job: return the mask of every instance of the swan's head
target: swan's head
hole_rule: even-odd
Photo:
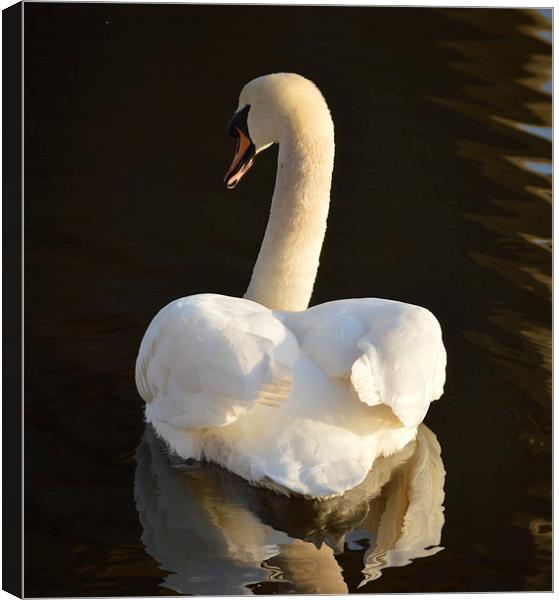
[[[312,129],[312,134],[319,135],[322,129],[333,136],[333,125],[327,105],[321,93],[313,82],[299,75],[291,73],[277,73],[259,77],[247,83],[241,91],[238,107],[227,127],[227,132],[238,141],[233,161],[224,179],[225,186],[230,189],[234,187],[253,164],[255,155],[275,143],[280,143],[285,135],[300,135],[302,131]]]

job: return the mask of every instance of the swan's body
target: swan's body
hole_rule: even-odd
[[[142,342],[136,366],[137,386],[146,403],[146,419],[181,457],[212,460],[254,483],[319,498],[340,494],[363,481],[377,457],[393,454],[413,439],[431,401],[440,397],[443,390],[446,356],[437,319],[426,309],[393,301],[376,299],[340,300],[308,309],[326,226],[334,151],[333,126],[326,103],[315,85],[298,75],[278,74],[255,79],[242,90],[237,117],[242,114],[246,120],[235,127],[240,147],[225,182],[232,188],[252,163],[253,154],[279,140],[278,170],[269,224],[245,299],[206,294],[182,298],[166,306],[152,321]]]

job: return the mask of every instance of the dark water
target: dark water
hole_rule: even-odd
[[[25,593],[29,596],[71,596],[318,592],[384,592],[547,590],[551,589],[551,55],[549,15],[527,10],[306,8],[29,4],[25,5]],[[318,506],[256,490],[214,466],[176,464],[168,459],[145,425],[133,378],[134,357],[146,325],[157,310],[173,298],[205,291],[242,296],[262,237],[274,181],[276,150],[265,153],[238,189],[227,193],[221,182],[234,150],[223,130],[243,84],[255,76],[281,70],[300,72],[318,83],[330,105],[336,126],[337,151],[329,227],[313,301],[376,295],[430,307],[442,324],[449,362],[445,396],[430,408],[423,436],[366,488],[336,502]],[[431,439],[431,459],[421,462],[420,443]],[[425,476],[439,496],[425,497]]]

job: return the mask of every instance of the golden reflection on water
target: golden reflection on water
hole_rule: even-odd
[[[525,22],[516,26],[518,32],[541,41],[541,53],[525,53],[522,40],[500,37],[508,26],[501,21],[508,13],[487,11],[482,22],[472,11],[444,10],[445,14],[461,21],[474,23],[489,36],[485,41],[454,40],[441,42],[443,46],[453,49],[458,55],[453,67],[471,76],[471,81],[462,90],[472,103],[459,102],[452,98],[432,98],[432,100],[484,122],[501,135],[502,145],[489,144],[479,139],[465,139],[457,141],[456,154],[464,159],[476,163],[484,176],[497,185],[486,198],[486,210],[466,212],[462,215],[499,235],[501,246],[495,254],[471,250],[469,255],[478,264],[504,278],[514,286],[549,302],[551,295],[551,216],[549,206],[551,202],[551,56],[549,43],[551,38],[550,22],[536,10],[522,10]],[[493,303],[484,317],[507,335],[501,338],[484,331],[465,331],[465,337],[491,353],[503,376],[547,408],[546,414],[550,414],[551,370],[551,334],[548,315],[537,315],[545,321],[539,322],[528,316],[521,307],[516,311]],[[542,365],[547,374],[542,383],[538,370]],[[507,343],[507,336],[516,338],[516,344]],[[502,78],[504,70],[510,75]],[[533,357],[533,365],[527,357]]]
[[[251,587],[265,582],[277,582],[284,587],[279,590],[316,594],[347,593],[349,589],[337,556],[347,551],[362,552],[362,578],[359,587],[379,577],[383,568],[407,565],[412,560],[439,552],[442,527],[444,523],[443,506],[445,473],[436,436],[423,424],[419,429],[417,440],[392,457],[379,459],[365,482],[339,498],[317,501],[281,496],[270,491],[253,487],[237,477],[213,465],[171,463],[163,445],[148,426],[138,450],[135,483],[135,498],[143,531],[142,540],[148,553],[169,573],[163,586],[180,593],[211,594],[218,578],[223,594],[251,594]]]
[[[532,560],[533,565],[532,572],[526,578],[526,584],[534,589],[543,589],[545,586],[546,576],[546,572],[538,568],[538,563],[540,564],[550,556],[552,551],[552,523],[546,519],[531,514],[523,513],[517,513],[513,519],[514,524],[519,527],[528,530],[533,541],[535,550]]]
[[[536,549],[535,558],[541,562],[546,561],[552,552],[552,522],[540,517],[535,517],[530,520],[529,529],[532,535]],[[545,571],[540,571],[527,577],[527,583],[534,589],[542,589],[545,587],[546,575]]]

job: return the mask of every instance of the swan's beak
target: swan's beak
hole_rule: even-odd
[[[237,137],[237,145],[235,154],[231,165],[224,178],[224,183],[228,189],[234,188],[244,175],[251,167],[254,161],[255,147],[250,138],[238,127],[236,127]]]

